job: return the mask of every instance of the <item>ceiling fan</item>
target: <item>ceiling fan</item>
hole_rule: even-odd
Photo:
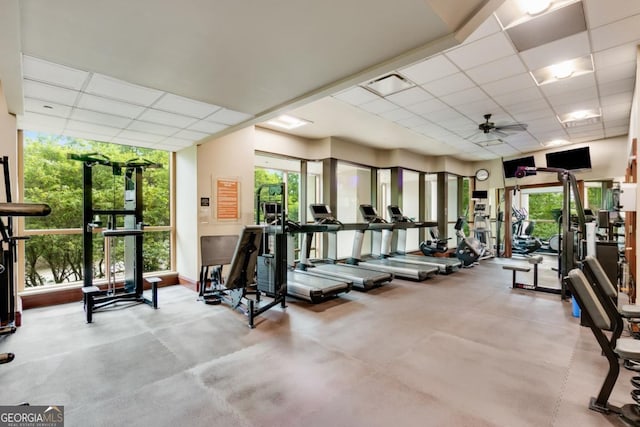
[[[478,124],[479,132],[471,136],[470,139],[474,139],[474,137],[479,136],[484,140],[488,138],[498,139],[501,137],[507,137],[513,132],[526,131],[528,126],[526,123],[513,123],[498,125],[490,121],[492,114],[489,113],[484,115],[485,122]]]

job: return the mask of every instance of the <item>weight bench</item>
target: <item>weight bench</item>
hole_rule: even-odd
[[[534,281],[533,285],[529,284],[520,283],[516,281],[516,276],[517,272],[528,272],[532,269],[528,266],[510,265],[504,265],[502,268],[505,270],[510,270],[513,272],[512,279],[512,288],[516,289],[517,288],[521,289],[534,290],[538,287],[538,266],[543,260],[543,256],[528,257],[528,262],[534,266]]]
[[[610,404],[608,400],[616,383],[620,369],[619,359],[640,362],[640,341],[632,338],[619,338],[613,346],[604,332],[612,330],[616,320],[601,302],[596,290],[589,282],[582,271],[578,269],[573,269],[568,274],[567,281],[570,292],[580,306],[584,324],[590,328],[609,363],[609,370],[599,393],[597,397],[592,397],[589,406],[592,410],[607,414],[612,413],[619,414],[628,424],[640,427],[640,377],[633,377],[631,382],[635,389],[631,393],[632,397],[636,404],[626,404],[620,408]]]

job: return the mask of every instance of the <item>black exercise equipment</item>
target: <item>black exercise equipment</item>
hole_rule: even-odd
[[[157,300],[157,285],[160,279],[154,278],[146,279],[151,285],[152,299],[144,297],[143,262],[143,248],[144,230],[143,213],[143,184],[142,175],[144,170],[150,168],[161,168],[159,164],[143,159],[135,159],[125,162],[117,162],[97,153],[90,154],[69,154],[67,158],[83,162],[83,267],[84,271],[83,286],[83,300],[87,324],[92,322],[94,312],[120,302],[146,303],[155,309],[158,305]],[[97,166],[111,167],[113,177],[124,175],[124,209],[95,209],[93,203],[93,169]],[[107,216],[107,228],[102,231],[104,245],[107,274],[107,290],[102,289],[94,285],[94,275],[93,242],[95,230],[101,226],[100,215]],[[116,287],[115,271],[111,263],[112,240],[116,238],[124,238],[124,287]],[[118,218],[123,218],[123,228],[118,228]]]
[[[516,171],[515,178],[522,178],[530,174],[538,172],[547,172],[556,174],[563,187],[563,194],[561,246],[559,261],[559,272],[561,280],[561,286],[560,293],[562,301],[571,296],[567,289],[566,281],[567,275],[570,270],[579,266],[579,261],[583,259],[586,252],[586,223],[584,211],[580,197],[580,193],[575,176],[571,171],[559,168],[550,168],[519,166]],[[575,217],[571,216],[572,198],[576,213]]]
[[[466,236],[463,229],[465,221],[465,217],[458,217],[454,227],[458,241],[455,253],[456,257],[461,261],[463,267],[471,267],[480,260],[484,252],[483,244],[478,240],[474,238]]]
[[[533,284],[521,283],[516,281],[516,272],[530,272],[531,267],[519,265],[503,265],[502,269],[512,271],[512,289],[521,289],[556,294],[560,294],[561,289],[557,288],[551,288],[538,285],[538,265],[543,262],[543,256],[532,256],[527,258],[528,263],[533,266],[534,271],[533,274]]]
[[[518,254],[527,255],[537,251],[542,247],[542,241],[532,235],[535,227],[535,221],[529,221],[528,225],[524,228],[524,222],[527,217],[527,213],[524,208],[518,209],[512,206],[512,214],[515,219],[512,223],[512,252]]]
[[[448,246],[448,241],[451,238],[444,239],[440,239],[439,232],[436,227],[429,227],[429,233],[431,238],[430,240],[426,240],[420,243],[420,249],[423,254],[427,256],[436,256],[440,254],[446,254],[450,250]]]
[[[631,381],[635,388],[632,392],[632,397],[636,404],[627,404],[620,408],[609,403],[609,398],[612,392],[620,372],[620,360],[640,362],[640,341],[632,338],[620,338],[613,342],[608,339],[604,331],[611,331],[615,329],[615,325],[619,320],[619,314],[612,313],[602,301],[598,293],[598,288],[592,285],[583,272],[576,268],[569,271],[566,280],[568,288],[576,300],[582,311],[582,317],[584,324],[590,328],[609,364],[609,369],[602,386],[597,396],[590,399],[589,408],[595,411],[607,414],[612,413],[620,415],[625,422],[633,426],[640,426],[640,377],[634,377]]]
[[[3,181],[5,188],[5,202],[0,204],[0,243],[1,247],[0,272],[0,336],[15,333],[17,329],[15,324],[16,296],[15,269],[17,241],[29,239],[26,237],[13,235],[13,217],[39,217],[46,216],[51,212],[51,208],[46,204],[24,203],[13,203],[12,198],[8,156],[2,156],[0,160],[3,170]],[[10,363],[16,356],[12,353],[0,353],[0,364]]]

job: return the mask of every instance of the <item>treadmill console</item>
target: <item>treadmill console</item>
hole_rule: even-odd
[[[322,224],[341,224],[333,215],[328,205],[322,204],[311,204],[309,208],[315,223]]]
[[[386,222],[382,217],[378,216],[376,209],[372,205],[368,204],[363,204],[359,206],[362,217],[365,221],[369,223],[382,223]]]
[[[407,217],[403,215],[401,209],[396,205],[389,205],[388,208],[388,212],[391,219],[393,223],[402,222],[413,222]]]

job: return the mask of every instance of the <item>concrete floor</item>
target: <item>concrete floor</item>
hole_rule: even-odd
[[[591,332],[571,316],[571,303],[561,302],[559,296],[510,289],[511,274],[499,265],[523,260],[489,260],[473,268],[419,283],[395,279],[390,285],[364,293],[355,291],[317,306],[291,299],[284,313],[278,306],[259,317],[257,328],[250,331],[243,316],[225,306],[207,306],[196,301],[196,293],[179,286],[160,289],[160,308],[156,311],[143,305],[97,313],[92,324],[85,324],[81,303],[25,311],[19,332],[0,340],[0,351],[15,352],[16,360],[0,367],[0,405],[26,401],[41,405],[64,404],[67,426],[353,426],[607,426],[624,424],[619,420],[587,409],[589,398],[598,392],[608,367]],[[630,402],[630,372],[623,369],[610,401],[618,405]],[[543,265],[541,282],[556,283],[555,273]],[[523,281],[531,281],[532,273],[519,273]]]

